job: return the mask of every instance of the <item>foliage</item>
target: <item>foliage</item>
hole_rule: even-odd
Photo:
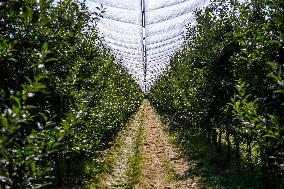
[[[170,68],[160,79],[152,89],[150,95],[151,102],[162,110],[172,113],[177,118],[184,120],[188,125],[193,126],[206,133],[209,140],[221,149],[221,144],[224,138],[227,144],[227,160],[231,159],[233,155],[247,162],[252,167],[260,167],[264,187],[279,187],[283,175],[284,155],[284,142],[283,138],[284,134],[283,83],[283,55],[284,51],[283,40],[283,2],[276,0],[269,1],[265,0],[239,3],[231,0],[222,1],[212,1],[210,5],[203,10],[196,10],[196,24],[189,27],[186,42],[185,48],[172,57]],[[232,154],[233,143],[237,154]]]
[[[90,161],[96,158],[97,152],[104,150],[115,138],[116,134],[125,124],[132,113],[136,111],[141,102],[142,94],[140,89],[120,65],[116,65],[110,51],[102,46],[96,34],[96,20],[100,17],[100,13],[89,13],[85,4],[75,0],[54,2],[46,0],[39,1],[33,0],[17,0],[8,2],[0,2],[0,62],[1,66],[0,73],[1,77],[0,82],[1,93],[0,100],[0,124],[1,129],[0,142],[0,185],[4,188],[39,188],[51,183],[55,184],[65,184],[64,179],[67,174],[74,174],[72,167],[68,162]],[[62,168],[62,164],[68,164],[68,170]]]

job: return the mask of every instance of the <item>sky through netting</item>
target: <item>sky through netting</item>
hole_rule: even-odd
[[[194,21],[194,11],[198,8],[205,6],[210,1],[206,0],[87,0],[86,3],[91,11],[96,11],[96,7],[104,6],[105,12],[102,19],[97,24],[99,35],[102,39],[104,44],[112,50],[116,59],[116,62],[122,64],[128,71],[144,92],[147,93],[153,84],[168,67],[170,58],[178,49],[182,48],[187,25]]]

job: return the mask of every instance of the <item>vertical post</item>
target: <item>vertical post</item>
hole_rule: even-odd
[[[143,36],[142,45],[143,54],[142,56],[144,57],[142,57],[144,69],[144,90],[146,94],[147,86],[146,84],[147,80],[147,57],[146,40],[146,29],[145,12],[145,0],[141,0],[141,4],[142,20],[142,38]]]

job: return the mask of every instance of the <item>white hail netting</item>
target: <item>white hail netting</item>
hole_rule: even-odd
[[[91,11],[95,11],[97,6],[98,7],[104,6],[105,12],[102,19],[99,20],[98,25],[99,36],[103,37],[103,43],[112,50],[116,58],[117,63],[123,64],[128,71],[146,94],[150,88],[158,78],[166,69],[169,64],[170,57],[179,49],[183,46],[184,39],[183,37],[186,31],[186,25],[190,24],[190,22],[194,21],[194,10],[203,6],[209,1],[207,0],[145,0],[145,29],[143,29],[142,22],[142,0],[87,0],[86,3]],[[144,52],[146,52],[146,78],[145,75],[144,59],[143,56]],[[143,44],[147,47],[143,49]]]

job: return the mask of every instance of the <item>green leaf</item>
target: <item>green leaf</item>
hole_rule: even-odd
[[[57,61],[59,59],[55,58],[50,58],[45,60],[46,63],[51,62]]]
[[[267,76],[268,77],[275,79],[276,81],[280,81],[283,79],[281,77],[276,75],[272,73],[268,73]]]
[[[26,101],[28,96],[27,93],[25,93],[22,95],[22,99],[25,101]]]
[[[18,114],[20,110],[21,106],[21,104],[20,99],[14,96],[11,96],[11,99],[13,99],[15,103],[13,103],[12,108],[13,112],[16,114]]]
[[[18,61],[14,58],[10,58],[12,57],[8,58],[8,60],[13,62],[17,62]]]
[[[32,172],[36,172],[36,165],[32,160],[30,164]]]
[[[70,127],[71,126],[70,123],[66,122],[64,122],[63,121],[62,126],[64,130],[68,130]]]
[[[33,141],[29,136],[27,139],[27,141],[30,145]]]
[[[33,83],[31,79],[30,79],[26,76],[23,77],[28,81],[28,83],[31,85]]]
[[[10,50],[14,48],[14,47],[17,43],[17,40],[13,40],[13,41],[9,43],[8,49]],[[8,60],[16,62],[16,59],[13,58],[9,58]]]
[[[235,105],[235,108],[237,112],[240,112],[240,103],[241,105],[240,101],[237,101]]]
[[[44,42],[44,43],[41,48],[41,54],[44,56],[46,56],[48,52],[48,46],[47,42]]]
[[[37,75],[39,76],[35,77],[35,79],[37,82],[43,79],[47,79],[49,77],[46,75]]]
[[[277,140],[278,138],[276,136],[269,134],[262,136],[265,138],[272,138]]]
[[[5,97],[6,96],[6,92],[1,88],[0,93],[1,97]]]
[[[8,125],[8,121],[6,117],[2,116],[0,117],[1,121],[1,125],[5,127],[6,127],[10,126]]]
[[[274,93],[280,93],[284,94],[284,89],[278,89],[280,90],[275,90]]]
[[[41,113],[39,113],[44,120],[46,123],[48,119],[48,118],[45,114]]]
[[[274,44],[278,44],[281,43],[277,40],[270,40],[269,43]]]
[[[24,10],[24,16],[27,17],[31,18],[33,14],[33,9],[29,7],[25,7]]]
[[[12,108],[13,112],[16,114],[18,114],[20,110],[20,108],[14,104],[13,103]]]

